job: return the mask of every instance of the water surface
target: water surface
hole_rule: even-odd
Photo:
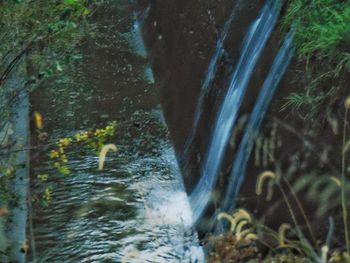
[[[73,136],[76,132],[103,127],[109,122],[116,120],[118,124],[116,137],[107,143],[117,144],[118,153],[109,153],[103,172],[97,170],[98,157],[95,151],[84,151],[78,147],[73,147],[68,156],[71,173],[66,175],[59,174],[52,166],[47,155],[51,146],[40,145],[34,153],[38,157],[32,167],[32,180],[34,205],[33,224],[37,258],[47,262],[121,262],[123,258],[129,262],[198,262],[203,261],[202,251],[198,246],[197,236],[192,227],[192,216],[188,200],[172,147],[168,139],[168,133],[159,104],[158,90],[154,86],[152,72],[144,55],[140,56],[133,47],[135,16],[127,11],[119,2],[114,6],[110,4],[100,9],[95,16],[99,32],[96,38],[87,40],[82,46],[83,60],[65,82],[53,88],[36,93],[33,102],[33,108],[44,115],[44,130],[49,133],[51,145],[60,138]],[[50,186],[53,192],[50,204],[46,207],[41,204],[40,198],[43,186]],[[49,174],[48,180],[44,184],[35,178],[39,174]]]

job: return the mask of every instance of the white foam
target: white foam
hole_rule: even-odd
[[[193,222],[191,210],[188,197],[185,192],[173,192],[171,193],[163,191],[159,191],[156,196],[161,197],[161,201],[156,203],[153,207],[146,207],[146,218],[150,224],[154,224],[175,225],[181,224],[187,227],[191,227]]]

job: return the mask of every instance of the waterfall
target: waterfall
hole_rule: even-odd
[[[286,37],[283,44],[278,53],[274,61],[270,71],[265,81],[264,82],[260,93],[250,117],[237,153],[233,163],[232,171],[229,178],[229,182],[223,205],[223,211],[231,211],[235,205],[234,199],[238,195],[240,187],[243,181],[248,160],[256,138],[259,132],[262,121],[277,87],[289,64],[293,55],[294,50],[293,45],[293,38],[294,32],[290,31]]]
[[[250,78],[264,47],[277,21],[281,7],[281,1],[269,0],[266,3],[258,19],[254,22],[249,31],[244,42],[240,57],[235,70],[230,79],[228,89],[218,114],[212,134],[210,143],[201,170],[201,178],[190,196],[190,203],[193,211],[194,223],[198,220],[206,208],[209,201],[218,176],[224,155],[232,129],[236,120],[238,111]]]
[[[202,85],[200,91],[194,117],[191,131],[185,142],[183,157],[182,160],[188,160],[188,156],[190,148],[192,144],[198,128],[199,122],[201,118],[203,107],[204,102],[205,98],[209,91],[211,87],[218,68],[219,63],[223,56],[225,52],[224,45],[225,41],[234,18],[241,1],[237,1],[232,10],[229,17],[225,23],[222,31],[216,44],[214,53],[207,68],[204,80]]]
[[[148,56],[148,54],[144,40],[142,36],[142,30],[143,24],[148,15],[150,10],[150,6],[148,6],[145,11],[141,12],[134,12],[134,18],[135,20],[132,26],[131,35],[132,35],[131,40],[130,42],[133,48],[135,53],[139,55],[141,57],[146,59]]]
[[[134,18],[135,20],[132,26],[131,33],[131,40],[129,41],[132,48],[136,54],[145,59],[149,58],[148,57],[148,53],[142,34],[142,30],[144,23],[148,16],[150,11],[150,5],[148,5],[148,7],[142,12],[134,12]],[[155,80],[152,68],[150,64],[146,63],[143,68],[143,77],[146,82],[150,84],[154,84]]]

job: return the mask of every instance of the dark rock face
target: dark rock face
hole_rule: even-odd
[[[184,179],[187,190],[189,194],[199,179],[199,163],[204,157],[211,134],[217,111],[226,89],[229,76],[235,66],[239,56],[244,38],[250,25],[257,17],[265,1],[251,0],[241,1],[224,45],[226,53],[220,62],[219,68],[209,94],[205,97],[205,106],[196,136],[192,146],[189,160],[181,160],[185,141],[192,128],[194,113],[200,90],[208,65],[215,49],[216,42],[226,20],[237,1],[225,0],[209,0],[205,1],[193,0],[153,0],[150,4],[150,12],[143,30],[145,40],[150,53],[150,58],[157,83],[160,87],[162,104],[172,139],[183,170]],[[269,164],[263,167],[256,167],[252,157],[246,173],[246,178],[237,204],[244,206],[257,217],[266,216],[266,224],[276,226],[291,220],[289,215],[283,206],[283,212],[277,217],[266,214],[272,204],[258,198],[255,193],[256,180],[259,173],[268,169],[275,169],[275,164]],[[240,109],[240,117],[251,112],[263,82],[268,73],[283,36],[278,25],[273,32],[255,69],[249,84],[244,100]],[[280,111],[287,94],[300,88],[303,78],[297,75],[303,67],[292,61],[287,73],[281,81],[264,122],[263,129],[263,134],[270,134],[275,120],[292,121],[295,128],[302,127],[303,124],[288,116],[286,112]],[[227,151],[222,171],[217,186],[216,197],[206,212],[209,217],[218,206],[224,193],[236,148],[232,147]],[[280,136],[284,138],[283,143],[289,150],[277,149],[275,154],[279,156],[285,163],[280,164],[288,167],[290,159],[295,157],[291,154],[303,147],[303,139],[281,129]],[[207,231],[206,225],[199,225],[199,230]],[[282,197],[275,193],[273,198],[279,201]],[[148,6],[148,1],[141,1],[143,7]],[[299,83],[293,81],[299,78]]]
[[[237,1],[226,1],[152,1],[148,22],[144,31],[146,42],[150,50],[152,65],[157,80],[162,89],[162,97],[163,107],[177,153],[180,154],[183,150],[184,143],[192,127],[194,113],[200,90],[210,60],[215,50],[215,45],[224,24],[235,5]],[[197,161],[201,159],[206,148],[217,109],[225,89],[229,74],[238,58],[243,40],[248,27],[258,14],[262,5],[260,1],[244,1],[238,9],[226,42],[225,41],[226,54],[220,63],[218,74],[215,79],[211,94],[206,98],[204,111],[200,126],[200,131],[196,137],[193,155],[194,159],[190,163],[194,172],[197,168]],[[196,180],[188,175],[184,178],[189,191],[191,190]],[[252,83],[257,82],[252,79]]]

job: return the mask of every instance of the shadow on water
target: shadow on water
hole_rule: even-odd
[[[97,37],[89,39],[82,45],[83,61],[72,72],[65,83],[55,83],[55,88],[37,91],[32,98],[32,109],[41,112],[44,117],[45,130],[49,135],[49,142],[53,143],[60,138],[70,136],[81,130],[89,130],[105,126],[110,121],[117,120],[118,126],[116,139],[107,143],[117,144],[119,151],[115,154],[109,154],[103,171],[97,171],[98,158],[95,152],[86,153],[76,148],[68,156],[71,173],[67,175],[58,174],[52,166],[48,158],[49,147],[39,143],[36,138],[32,139],[42,151],[34,150],[31,156],[40,156],[33,159],[32,174],[32,199],[37,200],[33,205],[33,214],[34,236],[38,260],[54,262],[120,262],[122,258],[129,254],[135,257],[132,262],[192,262],[201,255],[196,234],[191,227],[192,217],[173,150],[169,143],[167,130],[161,119],[162,114],[159,105],[158,92],[149,77],[150,73],[147,60],[133,51],[130,45],[133,25],[132,16],[123,2],[101,7],[95,15],[99,33]],[[43,184],[35,178],[40,174],[49,174],[48,180],[44,184],[52,188],[52,202],[46,207],[42,206],[40,200]]]

